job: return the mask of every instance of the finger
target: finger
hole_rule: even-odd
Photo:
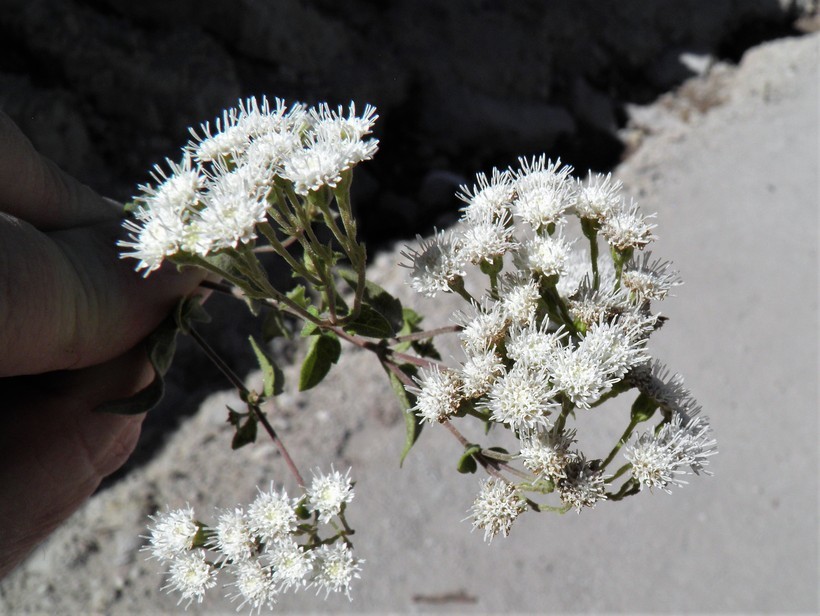
[[[88,187],[66,174],[55,164],[38,153],[31,143],[6,114],[0,112],[0,211],[10,214],[44,230],[62,229],[117,218],[120,214],[120,208],[112,202],[104,199]]]
[[[118,221],[44,235],[27,223],[0,213],[0,348],[5,349],[0,359],[0,376],[30,374],[92,365],[115,357],[134,345],[157,327],[179,299],[195,289],[203,277],[201,272],[190,268],[178,274],[172,266],[161,270],[144,279],[133,271],[132,264],[119,258],[115,241],[121,230]]]
[[[93,412],[93,408],[106,401],[132,395],[149,384],[154,374],[142,348],[136,348],[105,364],[67,373],[0,380],[0,391],[6,406],[0,418],[0,578],[85,501],[96,489],[102,479],[123,464],[137,443],[143,416],[124,416]]]

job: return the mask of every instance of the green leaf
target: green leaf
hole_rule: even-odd
[[[422,432],[423,426],[418,416],[410,410],[415,404],[415,396],[406,390],[404,385],[398,377],[392,372],[388,370],[389,379],[393,390],[399,400],[405,421],[406,435],[405,445],[401,453],[399,464],[401,468],[405,459]],[[416,368],[407,364],[400,366],[403,371],[411,377],[416,373]]]
[[[306,337],[315,335],[320,332],[319,326],[311,321],[306,320],[300,332],[300,337]],[[312,305],[307,307],[307,311],[315,317],[317,318],[321,318],[319,311]]]
[[[381,337],[388,337],[396,335],[404,325],[404,310],[399,299],[393,296],[377,284],[365,279],[365,288],[363,294],[363,302],[384,317],[391,329],[390,335]],[[353,270],[338,268],[338,273],[354,290],[358,283],[358,276]]]
[[[187,300],[183,300],[177,307],[144,341],[148,358],[154,370],[155,376],[151,383],[140,391],[129,397],[103,403],[97,406],[93,411],[127,415],[133,415],[143,413],[155,407],[164,396],[164,376],[171,365],[176,348],[176,339],[179,328],[178,323],[181,317],[186,311],[183,306]]]
[[[281,394],[283,390],[284,380],[284,374],[280,367],[264,353],[252,336],[248,337],[263,374],[263,394],[267,398]]]
[[[341,353],[341,345],[337,336],[332,333],[323,332],[311,338],[307,354],[301,368],[299,386],[299,391],[304,391],[312,388],[322,381],[329,371],[332,365],[338,361]]]
[[[401,334],[408,334],[416,331],[420,331],[418,327],[420,325],[424,318],[412,309],[404,307],[402,311],[403,326],[402,324]]]
[[[426,339],[428,340],[414,341],[410,345],[419,356],[430,358],[437,360],[441,360],[441,356],[435,347],[435,342],[431,339]]]
[[[235,432],[233,437],[231,446],[234,451],[250,443],[255,442],[257,434],[257,421],[256,416],[252,413],[239,413],[227,406],[229,413],[228,422],[235,427]]]
[[[306,295],[306,288],[302,285],[298,285],[285,295],[301,307],[306,309],[310,304],[310,302]]]
[[[477,463],[475,459],[474,454],[481,452],[481,446],[470,444],[465,449],[457,464],[457,471],[464,474],[475,473],[477,469]]]
[[[174,316],[177,326],[182,333],[189,334],[194,323],[208,323],[211,319],[202,305],[202,296],[198,295],[194,295],[180,301],[177,305],[174,312]]]
[[[637,423],[646,421],[650,419],[658,408],[658,403],[649,396],[643,393],[640,393],[634,402],[631,409],[631,418],[633,422]]]
[[[395,330],[384,316],[367,304],[362,304],[360,311],[357,317],[346,325],[345,328],[348,332],[371,338],[390,338],[395,334]]]
[[[270,307],[264,313],[261,326],[263,339],[266,343],[275,338],[280,337],[290,338],[290,333],[286,327],[282,311],[276,308]]]

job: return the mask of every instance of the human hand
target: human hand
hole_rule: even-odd
[[[145,280],[134,272],[130,263],[120,261],[115,242],[121,230],[121,208],[62,172],[56,165],[40,156],[11,120],[0,112],[0,386],[3,408],[0,412],[0,578],[7,573],[93,493],[102,479],[122,465],[136,445],[143,416],[123,416],[92,412],[100,403],[129,396],[147,386],[155,376],[141,343],[180,298],[195,290],[203,275],[193,271],[178,273],[167,267]]]

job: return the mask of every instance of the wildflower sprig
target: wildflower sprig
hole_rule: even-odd
[[[442,425],[462,447],[456,466],[461,473],[487,472],[469,516],[488,541],[509,533],[515,519],[525,511],[577,512],[648,489],[682,486],[684,474],[704,472],[715,447],[707,420],[679,377],[651,358],[647,340],[666,320],[652,308],[682,282],[667,260],[652,259],[646,248],[655,238],[653,219],[621,195],[621,183],[592,172],[584,183],[573,178],[572,168],[542,156],[519,160],[518,167],[477,175],[474,186],[462,186],[456,196],[464,202],[459,226],[438,232],[403,251],[411,288],[426,297],[452,292],[466,301],[450,326],[423,331],[422,317],[367,278],[365,245],[358,239],[350,192],[355,165],[374,157],[379,143],[371,135],[377,116],[374,108],[310,107],[250,98],[194,131],[179,160],[156,169],[131,206],[121,256],[137,259],[136,269],[148,275],[167,261],[180,267],[199,267],[214,275],[202,286],[241,299],[263,322],[264,340],[248,340],[264,376],[261,391],[249,390],[192,326],[202,307],[188,299],[152,341],[151,356],[160,375],[167,366],[176,330],[191,335],[237,389],[247,410],[227,410],[235,449],[254,441],[260,424],[276,445],[304,495],[290,502],[285,494],[262,493],[255,503],[223,512],[213,527],[194,521],[188,509],[157,516],[151,535],[152,555],[170,563],[170,586],[182,592],[182,600],[200,600],[218,570],[233,570],[235,597],[255,610],[272,603],[278,593],[312,584],[328,593],[348,589],[360,566],[351,554],[345,508],[354,494],[348,474],[316,475],[310,489],[267,417],[285,386],[283,372],[264,348],[269,339],[298,332],[308,340],[297,389],[308,390],[321,382],[349,344],[372,353],[384,370],[405,412],[406,434],[402,462],[428,424]],[[573,424],[580,413],[598,414],[604,402],[631,391],[637,395],[625,429],[608,453],[580,449],[583,437]],[[517,444],[515,449],[469,441],[456,424],[478,421],[489,439],[502,430]],[[273,287],[261,259],[273,254],[292,272],[295,285],[288,290]],[[457,335],[464,357],[454,364],[442,361],[433,340],[448,333]],[[156,396],[138,396],[139,400],[115,408],[135,413]],[[319,525],[329,524],[336,533],[320,540]],[[655,426],[638,435],[636,429],[657,417]],[[626,461],[614,471],[609,467],[620,453]],[[216,561],[206,560],[205,551],[220,553]]]
[[[239,507],[217,512],[215,524],[209,526],[195,519],[193,509],[189,507],[158,513],[153,517],[145,550],[166,567],[167,581],[164,587],[180,594],[180,603],[202,602],[207,592],[216,585],[218,577],[228,578],[224,585],[231,599],[240,601],[239,607],[248,606],[252,612],[271,607],[283,592],[316,587],[317,593],[344,592],[349,598],[351,581],[359,577],[363,560],[354,557],[349,537],[353,534],[345,518],[345,506],[354,498],[353,485],[349,476],[333,471],[327,475],[319,473],[302,497],[290,498],[284,489],[277,492],[272,485],[267,491],[259,490],[256,498],[247,508]]]
[[[465,360],[457,367],[421,371],[409,388],[416,396],[413,410],[422,421],[444,423],[465,448],[458,469],[470,473],[481,465],[493,478],[484,483],[471,511],[474,527],[484,529],[486,539],[508,533],[513,520],[526,509],[514,503],[526,503],[532,510],[560,512],[590,508],[603,500],[617,501],[646,487],[668,490],[690,472],[699,473],[715,450],[708,422],[677,376],[670,378],[658,362],[651,369],[648,338],[666,319],[652,310],[652,303],[664,299],[680,280],[667,261],[655,260],[642,251],[654,240],[652,218],[621,196],[621,184],[610,177],[591,173],[585,184],[572,178],[571,168],[541,157],[519,160],[518,168],[478,175],[474,187],[463,186],[458,196],[465,202],[459,227],[422,242],[422,250],[407,249],[412,288],[429,297],[448,291],[464,297],[471,307],[455,316]],[[578,413],[587,412],[632,389],[638,394],[626,428],[608,454],[592,458],[576,446],[580,438],[570,424]],[[519,454],[498,454],[498,448],[479,446],[466,440],[452,423],[460,417],[476,417],[487,427],[510,431],[519,444]],[[638,425],[650,421],[660,407],[662,417],[654,429],[635,437]],[[589,243],[589,257],[575,248],[578,231]],[[624,447],[625,464],[613,473],[608,467]],[[555,492],[558,504],[531,500]],[[602,239],[609,249],[602,254],[598,247]],[[528,474],[512,467],[519,460]],[[620,487],[613,485],[628,472]]]

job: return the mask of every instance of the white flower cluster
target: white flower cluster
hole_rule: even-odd
[[[580,450],[571,450],[576,432],[565,427],[569,413],[595,406],[628,375],[648,365],[651,358],[646,346],[650,335],[663,319],[651,311],[651,302],[662,300],[682,281],[666,261],[651,260],[650,253],[639,254],[654,238],[651,218],[621,196],[621,184],[608,175],[591,174],[585,184],[571,177],[571,168],[542,156],[520,161],[519,168],[478,175],[474,187],[463,186],[457,196],[465,202],[460,225],[450,232],[439,232],[403,254],[409,259],[410,285],[419,293],[433,298],[438,292],[457,292],[472,302],[469,310],[455,314],[465,359],[457,370],[440,367],[420,371],[415,387],[407,388],[417,397],[413,410],[424,422],[442,422],[462,412],[483,413],[488,421],[511,429],[520,440],[519,458],[537,478],[551,482],[565,506],[580,510],[608,497],[600,460],[588,460]],[[655,437],[644,436],[632,450],[634,473],[643,485],[665,485],[673,479],[651,466],[661,464],[660,448],[676,469],[700,458],[709,446],[699,430],[706,425],[704,418],[690,437],[674,436],[684,429],[673,421]],[[487,537],[507,532],[519,509],[511,487],[501,482],[487,482],[473,508],[474,526],[484,528]],[[598,237],[605,241],[610,253],[600,255],[593,270],[589,254],[574,246],[580,241],[569,237],[573,215],[597,253]],[[465,275],[472,264],[489,277],[488,287],[470,296]],[[494,505],[507,493],[509,508]]]
[[[167,161],[167,170],[157,165],[152,175],[154,182],[140,187],[142,193],[135,198],[134,218],[124,222],[130,238],[117,243],[123,250],[122,256],[138,259],[137,271],[145,270],[145,275],[158,268],[164,259],[182,253],[203,256],[253,241],[257,236],[257,225],[267,220],[274,185],[302,196],[326,186],[333,188],[341,181],[344,173],[362,161],[372,158],[378,147],[378,140],[367,138],[377,117],[374,107],[368,105],[360,116],[352,103],[346,113],[341,107],[333,111],[326,103],[310,109],[298,103],[289,108],[278,98],[271,104],[265,97],[244,99],[237,107],[225,111],[212,128],[207,122],[198,132],[191,129],[193,138],[183,150],[181,162]]]
[[[338,533],[331,539],[320,540],[317,525],[308,522],[312,513],[319,522],[326,524],[341,513],[354,495],[349,473],[344,475],[334,470],[329,475],[317,474],[304,497],[290,499],[285,491],[260,490],[256,498],[246,509],[239,507],[219,513],[215,526],[208,527],[196,520],[190,507],[152,515],[146,551],[168,567],[168,580],[164,588],[180,593],[180,602],[202,602],[206,591],[214,587],[220,573],[233,579],[225,585],[231,600],[240,600],[239,608],[248,605],[253,613],[275,604],[278,594],[291,590],[315,586],[317,593],[344,592],[350,599],[350,583],[360,576],[362,560],[354,557],[351,548]]]
[[[499,533],[508,536],[512,525],[515,520],[526,508],[526,501],[515,489],[512,485],[504,481],[491,477],[481,483],[480,491],[471,509],[471,516],[473,520],[473,530],[480,528],[485,530],[484,538],[489,543]]]

